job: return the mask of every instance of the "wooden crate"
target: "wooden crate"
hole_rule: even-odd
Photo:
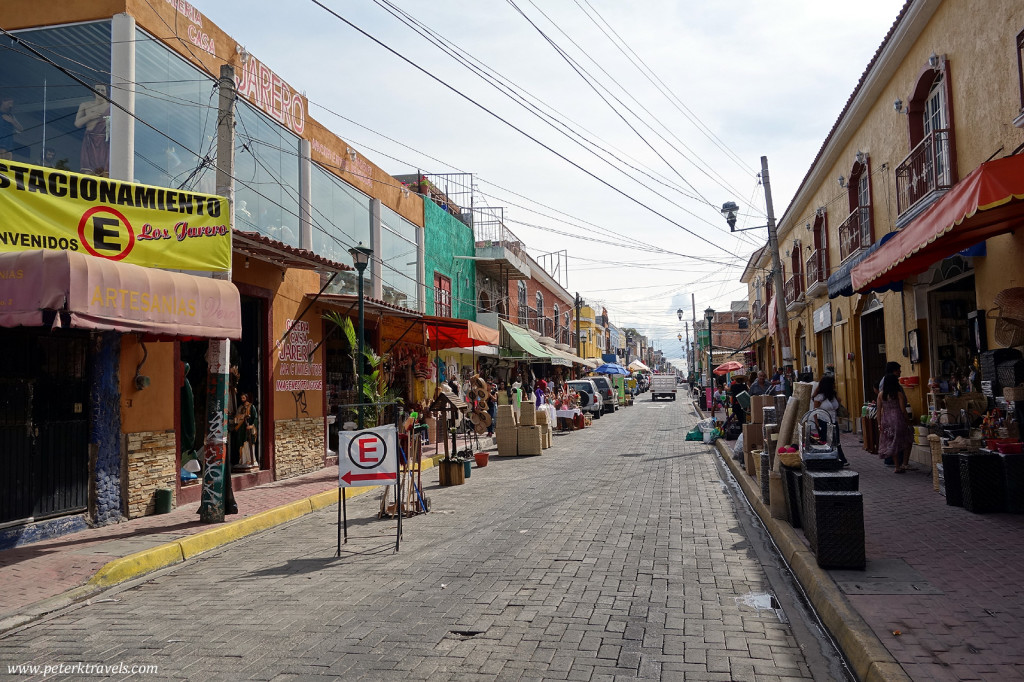
[[[547,410],[536,410],[536,424],[542,426],[549,424],[549,418]]]
[[[541,427],[534,425],[532,426],[520,426],[518,430],[518,455],[540,455],[542,450],[541,441]]]

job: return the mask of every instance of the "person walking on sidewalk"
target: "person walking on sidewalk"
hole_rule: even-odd
[[[906,411],[906,399],[894,374],[887,374],[882,381],[882,391],[880,395],[877,408],[880,430],[879,454],[893,461],[895,468],[894,472],[898,474],[906,472],[912,440],[911,430]]]

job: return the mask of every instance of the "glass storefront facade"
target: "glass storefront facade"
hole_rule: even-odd
[[[111,25],[108,20],[59,27],[20,31],[17,37],[44,56],[40,57],[6,37],[0,37],[0,158],[49,166],[77,172],[93,172],[104,176],[109,166],[109,106],[101,100],[99,104],[91,90],[57,68],[57,64],[87,83],[101,86],[106,93],[110,86]]]
[[[171,187],[213,194],[216,190],[214,161],[216,155],[217,97],[216,81],[184,61],[147,33],[136,29],[136,103],[134,176],[137,182],[164,187]],[[211,160],[203,163],[204,156]]]
[[[379,252],[382,263],[381,280],[383,284],[383,295],[386,302],[417,310],[419,303],[418,268],[417,227],[389,208],[381,207],[381,241]]]
[[[0,158],[54,166],[73,171],[108,175],[111,136],[125,133],[110,129],[110,105],[47,60],[51,60],[86,82],[110,90],[111,52],[111,24],[109,20],[18,32],[19,38],[46,57],[42,59],[8,38],[0,39],[6,50],[0,62]],[[215,194],[218,82],[141,28],[136,29],[135,53],[134,182]],[[350,263],[349,248],[361,242],[372,246],[380,261],[367,270],[366,277],[380,277],[386,302],[417,310],[419,305],[417,226],[383,205],[379,241],[371,228],[371,198],[311,160],[312,251],[340,263]],[[235,229],[256,232],[295,247],[300,247],[300,138],[241,99],[236,106],[235,191]],[[329,292],[356,293],[354,274],[341,274]]]

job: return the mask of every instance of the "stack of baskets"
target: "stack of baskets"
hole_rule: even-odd
[[[518,426],[514,409],[512,405],[498,405],[497,414],[495,430],[499,456],[514,456],[518,454]]]
[[[542,449],[550,448],[552,444],[552,427],[550,423],[548,412],[544,410],[539,410],[536,414],[536,421],[541,430],[541,441]]]

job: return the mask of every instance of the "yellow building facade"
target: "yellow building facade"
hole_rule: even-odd
[[[934,223],[937,210],[968,195],[968,184],[988,172],[993,160],[1012,176],[1023,167],[1014,156],[1024,147],[1024,87],[1021,57],[1024,46],[1024,4],[1014,0],[990,0],[981,12],[969,2],[919,0],[905,6],[854,90],[778,224],[779,252],[786,284],[785,301],[794,368],[819,376],[833,369],[844,404],[856,406],[873,398],[887,361],[900,362],[903,377],[919,376],[919,384],[905,389],[917,415],[925,409],[928,380],[933,376],[947,385],[974,371],[977,386],[980,353],[998,347],[993,308],[995,296],[1006,288],[1023,286],[1020,264],[1024,253],[1024,233],[1013,229],[1024,224],[1024,210],[1010,197],[997,234],[966,251],[955,252],[929,262],[908,246],[900,231],[935,229],[934,246],[956,234]],[[754,342],[769,367],[783,364],[781,344],[768,331],[771,256],[766,247],[752,255],[742,279],[748,286]],[[879,280],[888,291],[851,290],[863,268],[879,260],[906,265],[905,275],[895,282]],[[896,233],[890,245],[876,245],[889,234]]]

